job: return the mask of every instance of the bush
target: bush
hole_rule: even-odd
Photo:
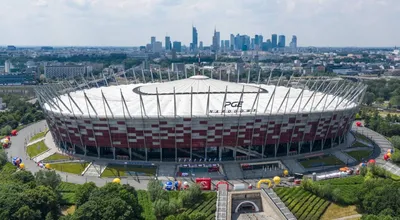
[[[190,220],[205,220],[207,216],[204,214],[197,211],[194,212],[189,215]]]

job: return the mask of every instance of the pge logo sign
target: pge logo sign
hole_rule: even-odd
[[[226,102],[225,103],[224,107],[230,106],[233,107],[238,107],[238,108],[242,107],[243,103],[243,101],[230,102],[228,101]]]

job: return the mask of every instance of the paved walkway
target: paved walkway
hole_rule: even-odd
[[[334,219],[337,220],[347,220],[360,218],[363,216],[360,214],[356,214],[354,215],[348,216],[340,218]]]
[[[377,164],[381,166],[387,170],[397,175],[400,175],[400,167],[390,161],[385,161],[383,158],[386,153],[389,149],[393,149],[393,147],[391,143],[382,135],[370,129],[365,127],[361,127],[353,126],[353,130],[357,132],[362,134],[370,139],[375,143],[378,145],[379,155],[376,159],[375,158]]]
[[[41,137],[43,138],[40,138],[28,143],[26,146],[29,146],[35,144],[44,140],[45,140],[45,137]]]
[[[35,160],[30,160],[26,153],[25,147],[30,138],[33,134],[45,129],[47,125],[45,120],[36,123],[31,125],[19,131],[17,136],[11,136],[12,146],[6,150],[10,162],[12,158],[17,156],[22,158],[26,168],[25,169],[34,173],[42,169],[36,165]],[[89,177],[84,177],[77,175],[56,171],[61,177],[63,181],[68,182],[80,184],[87,182],[94,182],[98,186],[104,186],[107,182],[111,182],[113,178],[102,178],[87,176]],[[146,189],[147,187],[148,180],[140,180],[140,183],[135,180],[131,178],[122,178],[121,183],[130,185],[138,189]],[[46,145],[50,148],[56,147],[54,143],[52,144]]]

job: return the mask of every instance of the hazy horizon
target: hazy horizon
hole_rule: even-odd
[[[203,41],[205,45],[210,45],[215,26],[221,33],[221,40],[230,40],[229,35],[238,33],[253,36],[257,34],[263,34],[265,40],[270,38],[271,34],[281,34],[286,35],[286,45],[290,43],[292,35],[297,35],[299,47],[393,47],[400,44],[400,29],[396,27],[396,22],[400,13],[400,1],[392,0],[238,0],[205,0],[201,1],[191,0],[71,0],[0,0],[1,5],[0,12],[3,32],[0,36],[0,45],[15,45],[34,46],[39,45],[70,46],[115,47],[122,47],[143,46],[150,42],[150,36],[156,36],[158,41],[162,41],[164,46],[164,39],[167,34],[171,37],[171,41],[179,41],[188,46],[191,41],[192,33],[191,29],[192,25],[196,26],[199,34],[198,41]]]

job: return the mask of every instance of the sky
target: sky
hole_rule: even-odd
[[[266,41],[273,33],[287,35],[286,43],[289,44],[292,35],[297,35],[299,46],[330,46],[334,47],[347,46],[361,47],[366,46],[400,46],[400,26],[397,22],[400,18],[400,0],[23,0],[22,0],[0,0],[0,45],[14,45],[37,46],[43,45],[56,46],[140,46],[149,43],[151,36],[156,36],[158,40],[164,42],[164,38],[168,34],[172,41],[179,41],[188,46],[191,40],[191,25],[198,27],[199,41],[203,41],[205,46],[211,44],[214,28],[221,32],[221,39],[229,39],[230,34],[246,34],[252,36],[261,33]]]

